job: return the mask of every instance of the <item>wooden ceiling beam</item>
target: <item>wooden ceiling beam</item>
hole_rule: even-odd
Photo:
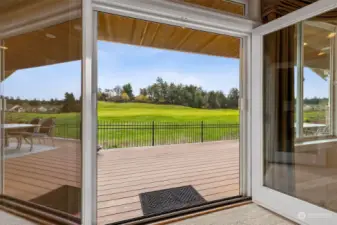
[[[104,14],[104,19],[106,23],[104,24],[106,24],[105,28],[107,31],[108,36],[108,40],[109,40],[113,41],[114,39],[114,34],[112,28],[113,30],[113,18],[110,17],[109,14]]]
[[[161,25],[162,24],[158,23],[155,30],[154,34],[152,36],[151,41],[149,45],[151,46],[153,43],[158,33],[159,29]]]
[[[201,52],[208,46],[213,42],[219,37],[220,37],[219,35],[215,35],[212,37],[206,42],[197,49],[196,50],[197,52]]]
[[[185,43],[192,34],[194,31],[195,30],[190,29],[187,34],[186,36],[185,34],[185,36],[178,44],[174,49],[179,50],[181,46]]]
[[[136,25],[136,21],[137,23],[136,19],[133,19],[132,22],[131,30],[130,37],[130,43],[133,43],[134,37],[134,33]]]
[[[143,31],[142,36],[140,41],[140,45],[142,46],[144,42],[145,37],[148,29],[149,23],[148,21],[147,21]]]

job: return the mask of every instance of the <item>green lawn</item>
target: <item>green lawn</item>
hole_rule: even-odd
[[[99,102],[98,109],[98,114],[99,120],[118,121],[128,122],[132,121],[141,122],[157,121],[164,122],[176,122],[199,121],[217,122],[228,123],[239,123],[239,115],[238,110],[224,109],[213,110],[205,109],[198,109],[187,107],[182,106],[166,105],[159,105],[139,103],[119,103]]]
[[[196,109],[182,106],[164,105],[159,105],[139,103],[121,103],[99,102],[98,107],[99,131],[99,144],[104,145],[106,148],[119,147],[140,146],[181,143],[190,143],[204,141],[213,141],[227,139],[238,139],[238,131],[239,115],[238,110],[224,109],[215,110],[201,109]],[[28,122],[33,118],[38,117],[43,118],[52,117],[56,117],[56,126],[55,135],[59,137],[75,138],[79,138],[79,129],[80,113],[74,113],[46,114],[36,113],[7,113],[7,122]]]
[[[100,102],[98,108],[99,122],[99,143],[104,146],[109,148],[114,147],[143,146],[152,145],[187,143],[192,143],[204,141],[213,141],[227,139],[238,139],[238,131],[239,115],[238,110],[234,110],[226,109],[218,110],[198,109],[180,106],[147,104],[141,103],[116,103]]]
[[[304,122],[313,123],[325,123],[326,121],[326,111],[307,111],[305,112],[304,113]]]
[[[99,130],[98,135],[99,144],[103,145],[105,148],[153,145],[183,143],[191,143],[203,141],[213,141],[231,139],[237,139],[239,135],[239,131],[238,127],[239,121],[239,111],[230,109],[219,109],[215,110],[203,109],[198,109],[181,106],[167,105],[159,105],[139,103],[122,103],[100,102],[98,104]],[[59,137],[76,138],[80,136],[79,130],[80,114],[78,113],[42,114],[34,113],[7,113],[6,118],[8,122],[28,122],[33,118],[38,117],[42,118],[55,117],[57,126],[55,130],[55,135]],[[316,123],[325,121],[325,111],[309,111],[304,113],[304,121]]]

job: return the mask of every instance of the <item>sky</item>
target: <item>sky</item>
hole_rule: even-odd
[[[117,85],[122,85],[128,83],[132,84],[135,96],[139,93],[139,89],[146,87],[155,82],[157,77],[161,77],[168,82],[197,85],[206,90],[222,90],[226,95],[232,87],[239,88],[239,60],[228,58],[172,51],[107,42],[99,41],[98,46],[98,87],[104,89],[111,89]],[[21,70],[17,71],[4,81],[4,92],[6,96],[18,97],[29,99],[50,99],[52,98],[63,99],[65,92],[73,92],[78,99],[81,92],[81,63],[79,61]],[[328,97],[328,83],[315,74],[309,69],[305,67],[305,76],[304,93],[305,97]]]

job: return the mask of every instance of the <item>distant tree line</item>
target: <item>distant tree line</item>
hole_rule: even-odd
[[[117,85],[112,89],[99,89],[98,94],[98,100],[104,101],[121,102],[143,102],[157,104],[169,104],[187,106],[195,108],[206,108],[210,109],[227,108],[238,108],[239,92],[238,88],[232,88],[227,95],[220,91],[207,91],[198,86],[169,83],[158,77],[155,83],[139,90],[139,95],[134,96],[132,85],[129,83],[122,86]]]
[[[24,106],[35,107],[45,106],[47,105],[52,106],[56,106],[60,107],[60,112],[80,112],[81,110],[81,98],[77,99],[75,97],[73,93],[66,92],[64,95],[64,99],[61,100],[52,98],[50,100],[28,99],[22,99],[19,97],[13,98],[15,97],[5,97],[7,104]]]
[[[62,100],[51,98],[50,100],[28,99],[22,99],[19,97],[13,98],[15,97],[5,97],[5,100],[6,98],[8,104],[17,105],[28,104],[31,106],[39,107],[38,106],[49,104],[47,105],[59,105],[64,103],[64,99]]]
[[[328,100],[329,102],[328,98],[324,98],[315,97],[311,98],[304,98],[303,103],[307,105],[317,105],[324,104],[324,105],[328,104]]]

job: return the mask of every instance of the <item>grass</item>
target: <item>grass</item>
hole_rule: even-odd
[[[215,110],[203,109],[197,109],[183,106],[165,105],[159,105],[140,103],[122,103],[98,102],[98,114],[99,126],[98,139],[100,144],[107,148],[120,147],[157,145],[164,144],[189,143],[204,141],[212,141],[228,139],[237,139],[239,135],[239,111],[232,109],[219,109]],[[32,119],[38,117],[42,118],[55,117],[57,126],[54,134],[59,137],[76,138],[80,138],[80,113],[40,114],[42,113],[7,113],[6,117],[8,122],[28,122]],[[304,114],[304,122],[321,123],[325,123],[325,111],[306,111]]]
[[[99,141],[105,148],[152,145],[166,144],[199,142],[202,140],[207,141],[238,138],[238,132],[239,114],[238,110],[226,109],[213,110],[203,109],[197,109],[183,106],[165,105],[159,105],[140,103],[122,103],[98,102],[98,109],[99,131],[98,137]],[[37,117],[41,118],[56,117],[56,128],[55,135],[59,137],[76,138],[80,136],[79,130],[80,114],[76,113],[44,114],[38,113],[8,113],[6,118],[8,122],[28,122],[32,119]]]
[[[304,114],[304,122],[313,123],[323,123],[323,125],[326,121],[326,111],[305,111]]]
[[[99,120],[118,121],[125,121],[150,122],[154,121],[167,122],[175,122],[198,121],[218,122],[229,123],[239,123],[239,115],[238,110],[226,109],[213,110],[203,109],[198,109],[187,107],[182,106],[166,105],[159,105],[139,103],[118,103],[100,102],[98,106],[98,114]]]

